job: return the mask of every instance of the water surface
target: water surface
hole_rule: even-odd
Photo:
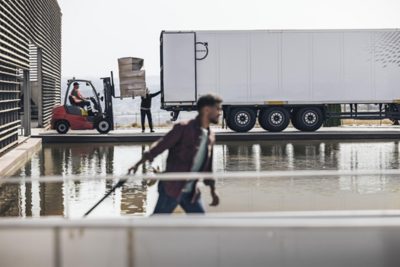
[[[52,144],[43,146],[42,150],[35,154],[14,176],[19,182],[15,184],[1,184],[0,189],[0,216],[42,216],[57,215],[69,217],[79,217],[118,181],[116,180],[104,180],[105,176],[125,174],[128,168],[140,158],[143,151],[149,148],[149,144]],[[361,176],[353,177],[344,177],[304,177],[300,178],[286,177],[262,179],[219,179],[217,183],[221,198],[221,205],[216,208],[206,207],[209,212],[240,211],[286,211],[309,210],[385,209],[400,209],[400,187],[399,178],[392,176]],[[385,141],[370,142],[316,141],[270,142],[232,142],[216,144],[214,154],[214,168],[215,172],[240,171],[307,170],[361,170],[398,169],[400,165],[398,141]],[[140,182],[130,182],[111,196],[93,212],[93,216],[116,216],[141,215],[151,212],[157,197],[155,186],[149,188]],[[41,176],[58,175],[65,177],[95,177],[95,180],[76,182],[68,181],[53,183],[40,182]],[[153,165],[164,169],[167,152],[155,159]],[[209,201],[207,188],[203,188],[204,203]],[[24,182],[25,177],[32,177],[36,180],[31,183]]]

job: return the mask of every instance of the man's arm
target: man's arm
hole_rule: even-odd
[[[211,201],[210,206],[218,206],[220,201],[219,198],[219,196],[216,190],[215,184],[215,180],[213,179],[204,179],[203,182],[205,185],[210,187],[210,192],[212,199],[212,203]],[[213,162],[213,151],[211,151],[210,162]],[[210,167],[209,171],[212,172],[212,170]]]
[[[69,95],[72,97],[74,103],[80,103],[81,101],[82,100],[77,97],[73,95]],[[73,104],[72,102],[71,104]]]
[[[164,136],[154,143],[151,147],[149,151],[145,152],[143,158],[144,156],[147,160],[151,161],[157,156],[166,150],[169,149],[177,144],[181,139],[183,134],[183,130],[184,126],[182,124],[178,123],[179,124],[175,124],[173,128]]]
[[[150,95],[151,99],[152,98],[156,96],[161,93],[161,90],[155,93],[151,94]]]
[[[80,92],[80,90],[77,90],[77,95],[80,100],[85,100],[85,98]]]
[[[139,161],[133,166],[128,170],[128,173],[134,172],[135,173],[136,172],[138,167],[146,161],[148,160],[151,161],[157,156],[166,150],[169,149],[175,145],[181,140],[183,132],[183,127],[185,127],[181,124],[175,124],[173,128],[163,137],[161,138],[152,145],[149,151],[146,151],[143,155],[140,161]]]

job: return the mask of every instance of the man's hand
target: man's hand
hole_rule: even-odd
[[[191,200],[191,203],[194,203],[199,200],[201,193],[198,187],[197,188],[197,183]]]
[[[139,162],[135,164],[135,165],[128,169],[128,175],[132,173],[133,174],[135,174],[137,171],[139,167],[142,163],[142,161],[139,161]]]
[[[213,206],[218,206],[220,201],[219,198],[219,196],[215,189],[216,188],[212,188],[210,194],[211,192],[212,202],[208,205]]]

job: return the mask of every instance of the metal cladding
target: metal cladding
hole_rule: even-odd
[[[1,0],[0,5],[0,104],[0,153],[17,143],[18,130],[21,126],[20,112],[30,113],[30,103],[37,109],[38,127],[44,127],[50,123],[51,111],[54,105],[60,103],[61,63],[61,10],[56,0],[40,0],[36,1],[24,0]],[[29,106],[22,102],[24,94],[31,96]],[[28,107],[29,110],[22,110],[23,106]],[[26,125],[30,122],[30,118],[27,118]]]

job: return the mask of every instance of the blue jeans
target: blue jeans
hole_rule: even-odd
[[[155,208],[153,214],[172,213],[179,204],[186,213],[205,213],[200,197],[192,203],[193,192],[182,192],[180,196],[176,199],[167,195],[164,190],[164,186],[163,186],[162,182],[159,182],[158,187],[159,197]]]

